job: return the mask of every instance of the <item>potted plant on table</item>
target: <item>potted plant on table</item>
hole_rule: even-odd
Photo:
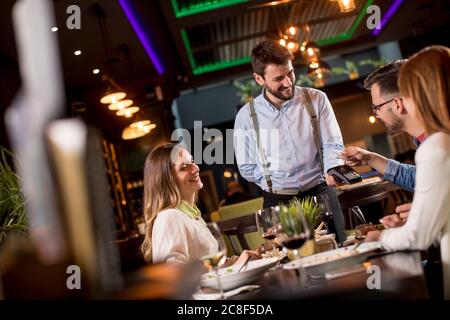
[[[309,237],[301,247],[299,250],[300,256],[307,256],[315,253],[315,238],[314,234],[315,228],[319,222],[320,208],[318,204],[310,197],[306,197],[301,199],[295,198],[288,203],[290,204],[283,206],[282,204],[283,209],[280,210],[280,219],[283,230],[287,235],[304,233],[304,228],[301,218],[302,214],[306,223]],[[288,255],[291,260],[295,259],[293,254],[288,253]]]

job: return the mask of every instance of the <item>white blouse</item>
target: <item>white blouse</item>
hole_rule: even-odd
[[[196,219],[190,217],[177,208],[167,209],[158,213],[153,226],[152,241],[152,259],[153,263],[167,262],[188,263],[199,259],[203,256],[216,252],[218,245],[216,240],[208,229],[204,220],[200,217]]]
[[[383,232],[380,240],[384,248],[388,250],[401,250],[410,249],[427,250],[435,240],[440,241],[440,246],[444,280],[444,294],[446,299],[450,299],[450,135],[443,133],[435,133],[428,137],[420,146],[416,153],[415,159],[416,165],[416,186],[412,205],[407,222],[402,227],[388,229]]]

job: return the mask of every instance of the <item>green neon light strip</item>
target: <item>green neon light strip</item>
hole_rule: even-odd
[[[181,29],[181,33],[186,50],[188,55],[192,70],[194,75],[197,75],[205,73],[219,70],[240,65],[247,63],[251,61],[250,57],[241,58],[229,61],[222,61],[211,64],[206,65],[197,67],[192,51],[187,33],[185,29]],[[351,28],[347,32],[334,36],[316,41],[319,46],[331,45],[351,39],[354,33],[362,21],[366,13],[367,9],[375,0],[368,0],[364,6],[360,11]],[[175,9],[177,5],[176,0],[172,0],[172,3]],[[226,3],[237,2],[245,2],[241,0],[239,1],[237,0],[233,1],[231,0]]]
[[[205,73],[219,70],[236,66],[248,63],[251,61],[251,57],[246,57],[242,58],[229,61],[223,61],[198,67],[193,70],[194,75],[197,75]]]
[[[195,61],[187,34],[186,30],[185,29],[181,29],[181,31],[180,31],[184,45],[186,49],[191,66],[192,69],[195,75],[196,64]]]
[[[350,29],[345,33],[319,40],[316,43],[320,46],[322,46],[334,44],[351,39],[354,33],[360,24],[367,11],[367,8],[375,1],[373,0],[368,0],[362,9],[359,13],[358,16]]]
[[[176,17],[179,18],[200,13],[209,11],[221,8],[238,4],[248,2],[248,0],[206,0],[202,2],[192,5],[186,9],[180,10],[177,0],[171,0],[173,9]]]

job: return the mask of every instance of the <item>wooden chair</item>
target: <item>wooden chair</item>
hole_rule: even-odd
[[[223,221],[218,221],[217,223],[221,231],[224,235],[229,241],[231,245],[234,254],[238,255],[244,250],[254,249],[255,248],[250,248],[246,239],[245,234],[257,232],[257,228],[255,216],[254,214],[250,214],[245,216]],[[261,242],[265,241],[261,236]]]
[[[232,219],[249,215],[253,215],[257,210],[262,209],[263,203],[263,198],[259,197],[254,199],[230,205],[220,207],[217,211],[211,213],[210,217],[211,221],[215,222],[222,221],[226,221]],[[244,236],[250,249],[254,249],[258,247],[265,242],[264,240],[258,232],[248,232]],[[225,240],[227,248],[228,255],[232,255],[235,251],[227,237],[225,235]],[[232,237],[237,241],[236,236]]]

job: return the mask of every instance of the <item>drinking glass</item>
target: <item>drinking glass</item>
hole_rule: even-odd
[[[335,227],[334,229],[334,224],[332,223],[334,214],[332,209],[328,195],[328,194],[324,193],[320,194],[313,197],[313,201],[319,206],[320,210],[320,215],[326,227],[329,234],[332,233],[336,234]]]
[[[276,241],[276,235],[282,230],[281,225],[279,217],[279,206],[271,207],[257,211],[255,214],[257,226],[259,232],[263,238],[272,242],[272,252],[274,257],[278,257],[278,251],[279,253],[278,244]],[[278,260],[277,264],[281,263]]]
[[[220,299],[224,299],[225,297],[223,293],[223,289],[218,270],[221,265],[225,262],[226,258],[226,249],[222,234],[217,224],[213,222],[207,223],[207,227],[217,242],[217,246],[205,256],[201,257],[201,259],[205,267],[209,270],[214,270],[217,281],[219,292]]]
[[[300,204],[293,206],[280,205],[279,216],[280,222],[282,229],[277,235],[277,240],[286,248],[292,250],[295,256],[295,263],[298,268],[301,268],[300,255],[299,250],[310,237],[311,233],[307,222]]]

